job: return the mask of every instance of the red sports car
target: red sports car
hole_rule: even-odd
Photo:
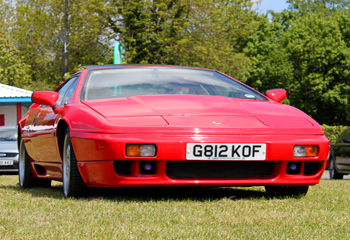
[[[89,187],[127,187],[174,186],[264,186],[268,194],[297,195],[306,194],[309,185],[317,184],[322,176],[328,155],[329,141],[318,123],[300,110],[280,103],[286,96],[286,91],[282,89],[268,90],[265,96],[246,85],[221,72],[207,69],[170,66],[112,65],[114,66],[88,66],[83,70],[76,73],[63,83],[54,91],[35,91],[32,96],[33,104],[25,116],[20,120],[18,129],[19,163],[19,179],[21,187],[50,186],[52,180],[63,181],[63,194],[67,197],[79,197],[87,194]]]

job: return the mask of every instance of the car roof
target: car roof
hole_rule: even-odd
[[[88,70],[91,69],[111,68],[115,68],[132,67],[163,67],[180,68],[197,69],[204,70],[208,70],[215,71],[215,70],[203,68],[195,67],[182,66],[172,65],[153,64],[110,64],[108,65],[92,65],[80,66],[83,68]]]

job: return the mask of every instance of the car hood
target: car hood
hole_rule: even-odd
[[[236,99],[220,96],[182,95],[164,95],[160,96],[138,96],[125,98],[81,101],[114,124],[129,126],[131,125],[146,126],[162,126],[169,125],[175,127],[213,127],[214,125],[218,128],[249,128],[276,127],[302,128],[319,127],[319,124],[303,112],[293,107],[269,101],[260,101],[254,100]]]

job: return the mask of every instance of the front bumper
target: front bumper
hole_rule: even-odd
[[[274,162],[274,167],[272,172],[269,176],[229,177],[226,176],[222,177],[210,178],[203,176],[192,177],[190,176],[181,177],[168,176],[169,170],[167,166],[171,161],[162,161],[156,162],[156,172],[153,174],[140,174],[140,161],[134,161],[130,162],[130,175],[121,175],[117,174],[114,161],[89,161],[87,162],[78,162],[78,166],[82,177],[87,186],[114,187],[133,187],[160,186],[265,186],[269,185],[282,186],[280,185],[296,186],[313,185],[319,183],[323,173],[325,165],[325,161],[321,161],[315,162],[317,167],[309,174],[305,174],[302,169],[300,173],[294,174],[287,174],[287,169],[288,161],[282,161]],[[301,162],[304,167],[306,162]],[[199,164],[201,162],[195,162]]]
[[[318,183],[324,170],[328,154],[329,140],[323,135],[204,135],[199,135],[125,134],[102,134],[77,132],[71,131],[71,139],[78,163],[80,173],[86,185],[91,186],[111,187],[150,186],[261,186],[272,185],[279,186],[283,185],[294,186],[313,185]],[[239,169],[239,174],[235,167],[229,167],[232,171],[225,171],[226,167],[216,161],[192,161],[186,160],[186,143],[265,143],[267,152],[265,161],[220,161],[229,162],[236,166],[247,166]],[[125,152],[126,144],[157,144],[157,155],[153,157],[126,157]],[[319,156],[315,158],[293,158],[293,145],[319,145]],[[151,174],[143,174],[140,167],[146,160],[154,163],[155,172]],[[181,166],[175,171],[170,169],[174,162],[183,162],[187,174],[182,174]],[[288,173],[287,167],[290,162],[297,162],[299,171],[292,173]],[[129,170],[125,173],[118,168],[118,163],[127,163]],[[216,169],[223,169],[224,175],[212,175],[211,166]],[[259,171],[260,166],[256,167],[259,163],[264,169],[265,165],[273,165],[264,172]],[[202,168],[202,165],[209,165],[208,169]],[[199,174],[190,174],[195,171]],[[312,172],[310,168],[310,161],[312,166]]]

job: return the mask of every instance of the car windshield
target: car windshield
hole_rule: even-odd
[[[82,100],[102,99],[111,98],[121,98],[134,96],[147,95],[182,94],[201,95],[213,95],[256,100],[268,100],[263,96],[240,83],[215,71],[180,68],[154,67],[144,67],[132,68],[122,68],[90,70],[89,74],[86,79],[82,93]]]
[[[0,127],[0,141],[16,141],[17,139],[17,132],[16,128],[7,128],[1,129]]]

